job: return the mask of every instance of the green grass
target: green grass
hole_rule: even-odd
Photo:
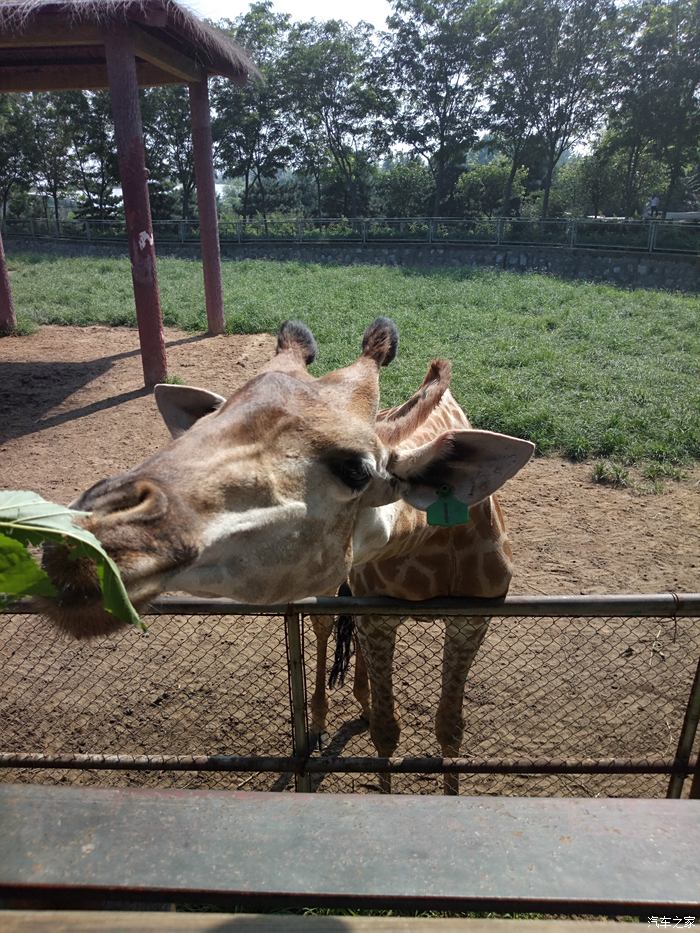
[[[382,376],[383,402],[391,405],[405,398],[421,381],[430,358],[444,356],[454,363],[453,391],[477,426],[531,438],[541,452],[556,451],[577,460],[601,458],[624,465],[642,462],[664,464],[655,475],[673,476],[672,466],[700,458],[700,301],[696,297],[660,291],[632,291],[612,286],[487,270],[420,270],[378,266],[335,266],[254,260],[223,263],[228,332],[272,332],[288,316],[306,321],[316,333],[320,349],[316,374],[349,362],[357,354],[364,327],[378,314],[393,317],[401,333],[400,357]],[[130,271],[126,259],[49,257],[24,254],[10,257],[13,287],[22,327],[35,323],[135,325]],[[191,330],[205,330],[201,266],[193,260],[161,259],[159,273],[165,323]]]
[[[627,488],[630,484],[630,472],[619,464],[604,460],[600,460],[595,463],[592,474],[593,481],[599,484],[610,485],[617,488]]]

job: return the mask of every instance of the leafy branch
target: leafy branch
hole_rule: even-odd
[[[59,543],[67,548],[69,561],[84,557],[93,562],[98,583],[101,591],[103,607],[121,621],[134,625],[144,632],[146,628],[130,601],[116,564],[108,555],[95,535],[77,524],[77,520],[89,515],[48,501],[31,491],[0,491],[0,608],[17,598],[25,596],[59,597],[59,593],[49,576],[37,562],[28,549],[32,545],[42,545],[48,542]]]

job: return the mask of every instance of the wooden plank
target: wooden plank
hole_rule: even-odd
[[[556,913],[600,913],[690,916],[700,911],[700,801],[670,800],[395,797],[195,791],[163,791],[0,785],[4,845],[0,849],[0,897],[21,897],[52,904],[62,895],[68,905],[106,897],[142,901],[308,907],[314,906],[443,911],[483,910]]]
[[[489,919],[334,916],[329,917],[262,914],[187,913],[127,911],[0,911],[0,927],[4,933],[136,933],[147,930],[183,933],[242,933],[249,931],[256,933],[517,933],[610,933],[610,925],[599,921],[585,921]],[[624,933],[649,933],[649,924],[629,923],[624,925]]]
[[[179,78],[184,82],[199,82],[202,78],[203,72],[193,60],[147,32],[138,26],[132,26],[132,33],[136,55],[140,58]]]
[[[26,30],[19,33],[15,32],[0,31],[0,48],[52,48],[69,45],[79,46],[86,45],[103,45],[102,31],[96,25],[65,22],[65,18],[59,23],[46,22],[44,17],[29,26]]]
[[[95,90],[109,88],[106,64],[81,64],[79,65],[35,65],[0,67],[0,92],[17,92],[67,90]],[[158,86],[168,84],[182,84],[181,79],[148,63],[137,63],[137,77],[139,86]]]

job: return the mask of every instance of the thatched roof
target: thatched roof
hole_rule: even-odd
[[[185,7],[169,0],[38,0],[0,0],[0,36],[7,40],[10,36],[14,46],[19,49],[27,39],[27,48],[37,48],[37,41],[30,41],[33,32],[51,22],[57,36],[64,28],[69,35],[78,34],[79,29],[104,28],[115,21],[130,22],[157,41],[173,49],[176,54],[184,55],[207,73],[224,75],[242,84],[251,76],[258,75],[255,66],[240,46],[219,30],[205,23]]]

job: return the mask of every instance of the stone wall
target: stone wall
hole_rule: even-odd
[[[228,260],[254,259],[287,260],[348,265],[368,263],[373,264],[460,268],[487,267],[520,272],[539,272],[561,277],[608,282],[628,287],[660,288],[694,293],[700,291],[700,256],[638,253],[577,248],[573,249],[531,246],[502,246],[399,244],[246,243],[242,244],[224,242],[221,255]],[[75,241],[56,241],[9,238],[5,244],[9,257],[15,251],[48,252],[65,255],[125,255],[125,245]],[[157,244],[158,254],[194,258],[199,258],[199,244]]]

